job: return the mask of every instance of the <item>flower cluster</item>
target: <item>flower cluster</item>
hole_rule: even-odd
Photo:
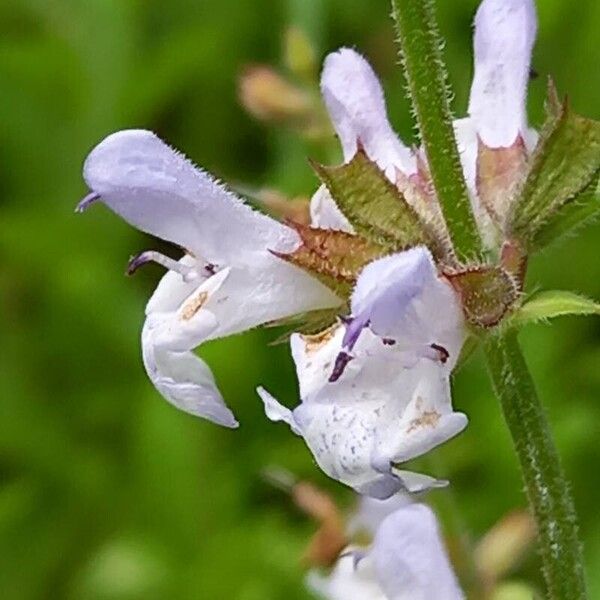
[[[92,192],[79,204],[80,211],[99,200],[136,228],[183,248],[184,256],[177,261],[154,251],[143,252],[130,262],[130,273],[149,261],[160,263],[167,271],[146,307],[146,320],[142,332],[143,363],[154,386],[175,407],[227,427],[239,425],[221,396],[209,368],[193,351],[204,342],[303,315],[308,324],[321,323],[322,329],[316,335],[301,327],[289,339],[299,383],[300,405],[290,411],[263,388],[257,389],[267,415],[273,421],[285,421],[296,435],[303,437],[318,464],[327,475],[376,500],[388,499],[399,492],[420,492],[446,483],[398,467],[460,433],[467,425],[467,416],[453,410],[449,383],[467,337],[496,326],[519,306],[527,254],[538,246],[552,215],[587,185],[599,163],[572,174],[547,159],[582,132],[599,148],[600,130],[568,112],[552,95],[549,124],[541,135],[529,128],[525,109],[531,57],[537,25],[533,0],[483,0],[475,18],[474,74],[467,117],[454,122],[454,130],[473,213],[485,256],[474,256],[470,262],[455,251],[424,148],[407,148],[393,131],[387,117],[383,90],[368,62],[355,51],[344,47],[326,58],[321,78],[321,95],[342,147],[344,163],[333,167],[314,165],[322,183],[310,201],[310,223],[281,222],[255,210],[148,130],[125,130],[108,136],[87,156],[83,177]],[[373,598],[434,598],[418,574],[419,544],[426,540],[426,571],[436,571],[438,597],[462,597],[438,540],[435,520],[426,508],[416,504],[388,516],[379,528],[367,560],[341,559],[326,589],[334,589],[339,574],[351,570],[357,581],[352,584],[376,589],[363,597]],[[554,193],[552,210],[539,210],[542,193]],[[377,582],[358,583],[364,568],[376,573]],[[399,538],[416,540],[410,550],[396,546]],[[545,178],[553,181],[556,189],[547,189],[538,183]],[[251,97],[262,106],[265,91]],[[406,585],[408,595],[394,591]]]

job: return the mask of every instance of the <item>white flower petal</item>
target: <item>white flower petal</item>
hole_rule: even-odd
[[[352,226],[340,210],[325,185],[321,185],[317,190],[313,196],[310,203],[311,226],[323,229],[329,229],[354,233]]]
[[[217,387],[211,372],[204,362],[191,352],[176,352],[157,346],[153,338],[153,322],[149,319],[144,328],[142,336],[143,359],[146,370],[152,382],[156,388],[169,403],[182,410],[191,414],[205,418],[217,424],[233,428],[239,426],[232,412],[227,408]]]
[[[337,326],[317,337],[292,336],[291,345],[299,380],[302,402],[286,419],[304,439],[316,461],[325,473],[364,494],[384,499],[403,489],[416,492],[432,487],[437,487],[443,483],[424,476],[412,476],[394,469],[394,463],[405,461],[420,455],[457,434],[467,424],[466,416],[452,411],[449,381],[450,370],[434,357],[419,358],[416,351],[401,348],[401,344],[389,346],[369,329],[364,330],[353,349],[354,357],[337,381],[332,382],[330,378],[336,357],[342,348],[343,326]],[[281,412],[274,412],[267,406],[268,417],[282,420]]]
[[[520,134],[525,137],[527,131],[526,96],[530,70],[531,55],[537,31],[537,19],[533,0],[483,0],[475,18],[474,49],[475,53],[474,76],[469,105],[469,114],[474,119],[478,133],[484,143],[491,148],[510,147]]]
[[[340,557],[331,573],[327,576],[312,570],[307,577],[307,586],[325,600],[388,600],[376,579],[371,559],[367,557],[357,562],[348,548],[348,553]]]
[[[402,379],[402,385],[410,385],[411,393],[410,400],[404,407],[401,413],[393,409],[388,410],[377,433],[377,444],[372,460],[375,465],[381,464],[383,468],[390,462],[401,463],[422,455],[460,433],[469,422],[464,414],[453,412],[451,401],[450,385],[447,373],[431,359],[419,359],[414,368],[407,370]]]
[[[268,392],[263,387],[257,388],[257,393],[264,403],[265,413],[270,420],[274,422],[285,422],[295,434],[302,435],[296,424],[292,411],[282,405]]]
[[[397,510],[411,503],[412,499],[409,494],[399,493],[384,500],[372,498],[368,496],[359,496],[359,501],[358,506],[348,521],[347,532],[350,537],[353,537],[360,533],[365,532],[372,537],[376,534],[377,530],[385,518]]]
[[[383,91],[377,77],[369,64],[359,53],[347,48],[343,48],[326,57],[321,80],[321,90],[333,124],[342,144],[344,159],[348,162],[357,151],[357,142],[360,141],[368,156],[384,170],[390,179],[394,180],[396,167],[407,175],[416,171],[416,162],[409,149],[402,144],[388,122]]]
[[[224,408],[223,401],[206,366],[190,352],[206,341],[241,332],[266,322],[302,312],[319,304],[322,298],[319,288],[303,288],[300,281],[290,276],[289,270],[295,268],[267,253],[257,254],[255,264],[246,268],[228,267],[194,285],[183,282],[180,276],[170,272],[166,274],[147,306],[147,317],[143,338],[144,361],[149,375],[156,387],[167,400],[181,409],[223,424],[234,425],[236,421],[210,415],[215,403]],[[207,408],[208,399],[214,402]]]
[[[434,599],[459,600],[465,598],[459,587],[442,542],[436,518],[431,509],[422,504],[413,504],[400,509],[385,519],[379,528],[369,554],[373,561],[376,579],[389,600],[430,600]]]
[[[266,216],[254,211],[205,172],[197,168],[181,154],[172,149],[151,132],[143,130],[125,130],[110,135],[92,150],[84,163],[84,177],[91,190],[99,195],[101,200],[132,225],[148,233],[177,244],[212,263],[242,264],[251,261],[251,252],[267,250],[290,251],[299,243],[295,232]]]
[[[146,309],[146,314],[153,312],[164,312],[176,310],[186,298],[188,298],[208,276],[200,279],[185,281],[179,273],[172,271],[168,271],[160,280],[158,285],[147,304]],[[188,267],[194,267],[197,263],[197,259],[189,255],[186,255],[180,259],[179,263]]]
[[[190,351],[198,341],[209,338],[220,327],[215,314],[203,307],[216,295],[229,276],[230,270],[226,269],[207,279],[190,295],[177,305],[167,302],[179,300],[188,284],[178,281],[168,273],[164,278],[148,305],[154,310],[148,310],[142,334],[142,351],[145,368],[153,384],[166,400],[181,410],[199,416],[228,427],[237,427],[238,423],[231,412],[226,406],[207,365]],[[191,306],[198,310],[192,315]]]

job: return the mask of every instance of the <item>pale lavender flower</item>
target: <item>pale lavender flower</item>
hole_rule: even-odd
[[[406,503],[398,507],[398,503],[394,498],[375,506],[371,505],[376,501],[370,500],[370,504],[362,509],[363,515],[371,510],[376,510],[375,518],[368,520],[374,540],[368,549],[352,546],[344,550],[330,574],[325,576],[314,571],[309,574],[308,582],[309,588],[325,600],[353,600],[357,598],[364,600],[460,600],[464,597],[447,556],[434,513],[427,505]]]
[[[365,268],[359,278],[351,300],[352,318],[346,326],[337,325],[318,340],[295,335],[290,340],[300,386],[301,404],[292,411],[282,406],[264,389],[258,389],[270,419],[287,423],[295,433],[303,437],[323,471],[359,492],[384,499],[402,489],[415,492],[442,484],[426,476],[398,470],[395,465],[419,456],[459,433],[467,424],[466,415],[452,411],[449,377],[463,343],[463,316],[454,292],[448,283],[438,276],[429,251],[420,247],[375,261]]]
[[[289,252],[299,244],[298,236],[293,230],[255,211],[148,131],[132,130],[119,132],[108,137],[89,154],[84,167],[84,179],[99,199],[136,228],[178,245],[187,251],[186,256],[177,262],[154,253],[145,253],[133,260],[133,269],[151,259],[169,268],[147,306],[142,341],[144,363],[150,379],[165,398],[180,409],[229,427],[235,427],[238,423],[223,401],[208,366],[190,351],[204,342],[250,329],[266,322],[316,309],[336,306],[341,301],[322,284],[301,270],[275,257],[270,251]]]

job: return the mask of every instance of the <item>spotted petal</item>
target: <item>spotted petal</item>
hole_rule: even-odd
[[[276,400],[264,390],[259,390],[269,418],[286,421],[304,439],[319,465],[325,473],[362,493],[379,498],[386,498],[402,489],[414,492],[443,484],[425,476],[398,471],[395,465],[419,456],[454,436],[466,426],[466,416],[452,411],[449,377],[463,341],[463,318],[455,293],[448,283],[439,277],[429,251],[420,247],[372,262],[361,273],[351,301],[352,316],[345,325],[339,324],[315,336],[292,335],[291,347],[300,386],[301,404],[292,411],[278,405]],[[343,368],[339,370],[340,358],[344,358]]]

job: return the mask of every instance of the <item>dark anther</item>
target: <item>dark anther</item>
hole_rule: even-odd
[[[383,345],[392,346],[396,344],[396,340],[389,338],[382,338]]]
[[[334,366],[333,372],[329,378],[329,382],[334,383],[341,377],[350,361],[353,360],[353,357],[347,353],[342,351],[337,355]]]
[[[440,345],[433,343],[429,346],[438,352],[440,361],[444,364],[446,363],[450,356],[448,350],[444,347]]]

